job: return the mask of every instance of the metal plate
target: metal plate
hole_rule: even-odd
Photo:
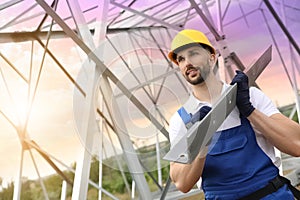
[[[164,157],[165,160],[182,163],[191,163],[202,149],[206,146],[208,142],[235,106],[236,94],[237,87],[235,83],[235,85],[231,86],[227,89],[222,97],[212,106],[212,110],[200,121],[196,122],[188,131],[185,137],[180,139],[173,147]]]

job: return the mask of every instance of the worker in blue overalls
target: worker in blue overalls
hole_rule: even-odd
[[[237,91],[236,106],[225,120],[212,139],[211,145],[202,150],[191,164],[186,164],[170,162],[170,177],[180,191],[187,192],[192,189],[197,182],[201,182],[201,186],[207,200],[219,199],[224,200],[247,199],[251,200],[260,199],[267,200],[272,199],[293,200],[292,187],[288,180],[279,175],[280,158],[275,155],[274,146],[281,151],[294,156],[300,156],[300,125],[281,114],[268,97],[256,88],[248,86],[248,78],[242,71],[238,71],[230,84],[237,84]],[[169,129],[171,148],[187,133],[186,124],[193,123],[203,118],[210,110],[213,104],[229,86],[220,80],[218,75],[213,70],[216,63],[216,51],[207,38],[202,32],[195,30],[183,30],[176,35],[172,42],[169,57],[178,67],[183,76],[191,86],[192,92],[187,102],[171,117]]]

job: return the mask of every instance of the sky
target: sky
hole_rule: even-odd
[[[74,86],[53,60],[47,55],[43,61],[44,50],[35,42],[34,47],[33,67],[30,72],[30,59],[32,46],[30,42],[0,44],[0,52],[12,62],[27,79],[31,78],[32,83],[28,86],[26,82],[2,59],[0,59],[0,89],[2,96],[0,100],[0,110],[17,125],[24,123],[26,114],[26,106],[28,102],[28,89],[31,89],[31,99],[41,64],[43,66],[27,129],[28,136],[47,152],[70,167],[77,159],[82,147],[82,137],[78,132],[78,128],[73,109],[74,95]],[[256,11],[248,15],[247,19],[236,19],[242,11],[235,6],[230,6],[225,21],[224,31],[229,49],[237,53],[246,67],[250,66],[272,43],[273,47],[273,60],[257,80],[257,84],[272,100],[278,106],[282,106],[295,103],[295,96],[279,57],[279,54],[260,12]],[[111,35],[110,39],[118,48],[127,62],[136,67],[132,70],[140,77],[144,76],[150,79],[163,74],[168,70],[167,64],[156,46],[146,40],[149,34],[137,34],[138,42],[143,45],[153,60],[149,60],[140,47],[131,45],[127,34]],[[0,115],[0,176],[7,182],[13,181],[17,174],[20,165],[21,147],[16,130],[3,115]],[[122,116],[127,119],[126,124],[130,135],[138,146],[155,142],[158,134],[161,141],[165,139],[143,115],[125,97],[120,97],[116,99],[120,105]],[[183,101],[187,98],[187,93],[173,73],[164,83],[161,79],[147,89],[154,96],[159,94],[160,86],[164,86],[158,100],[158,106],[167,120]],[[69,39],[56,39],[49,42],[49,49],[53,51],[58,59],[74,79],[78,79],[84,64],[87,60],[82,51]],[[104,41],[97,47],[106,49],[103,56],[104,62],[128,88],[140,86],[139,85],[116,52],[112,48],[108,41]],[[285,62],[288,71],[292,73],[292,66],[289,45],[285,36],[276,21],[272,19],[264,6],[269,23],[278,44],[280,52]],[[300,8],[299,1],[289,1],[289,7],[286,8],[287,14],[287,27],[299,46],[300,42],[299,34],[300,29],[299,22]],[[41,18],[36,18],[25,23],[20,23],[4,29],[0,28],[0,32],[34,30]],[[24,160],[23,177],[36,178],[37,174],[29,151],[25,151]],[[196,16],[186,24],[186,28],[200,29],[207,34],[214,46],[218,44],[198,16]],[[22,6],[30,7],[35,2],[28,0],[21,4],[9,9],[0,11],[1,26],[7,22],[4,16],[8,16],[6,12],[13,13],[18,13],[20,9],[25,10]],[[48,164],[33,150],[33,155],[42,176],[54,173]],[[158,115],[152,103],[147,97],[142,88],[134,90],[134,94],[141,100],[154,116]],[[154,33],[166,53],[171,40],[164,31]],[[245,13],[250,12],[258,3],[241,0]],[[107,136],[106,154],[111,155],[114,147],[120,150],[120,146],[117,142],[112,145]],[[69,12],[58,5],[58,13],[64,17],[69,16]],[[83,10],[95,5],[95,1],[83,1],[87,4],[81,4]],[[87,22],[98,17],[95,10],[87,15]],[[145,1],[135,6],[145,7],[151,2]],[[37,6],[30,13],[37,13],[43,10]],[[120,91],[113,86],[114,95],[119,95]],[[137,48],[142,63],[135,57]],[[212,13],[216,14],[215,5],[211,5]],[[275,7],[280,14],[279,4],[275,3]],[[295,60],[299,61],[299,55],[293,50],[296,56]],[[111,133],[112,140],[117,141],[116,137]],[[127,26],[129,22],[125,21],[121,26]],[[299,70],[295,76],[299,80]],[[212,15],[216,22],[217,15]],[[177,31],[170,31],[171,36]],[[66,169],[58,164],[61,169]],[[96,134],[97,139],[101,136]],[[13,19],[13,15],[8,19]]]

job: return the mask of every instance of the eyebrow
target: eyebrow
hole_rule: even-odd
[[[193,53],[195,51],[199,51],[199,49],[195,49],[197,48],[193,49],[192,49],[187,52],[189,55],[189,53]],[[177,56],[176,60],[177,59],[180,57],[184,57],[181,55],[177,55]]]

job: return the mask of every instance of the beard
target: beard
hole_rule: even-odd
[[[187,70],[192,69],[199,71],[199,73],[195,79],[190,79],[188,75],[187,76],[187,73],[185,77],[188,82],[193,85],[197,85],[202,83],[206,80],[209,75],[211,70],[210,71],[210,67],[208,63],[202,68],[198,67],[192,67],[194,66],[187,68],[189,69]]]

